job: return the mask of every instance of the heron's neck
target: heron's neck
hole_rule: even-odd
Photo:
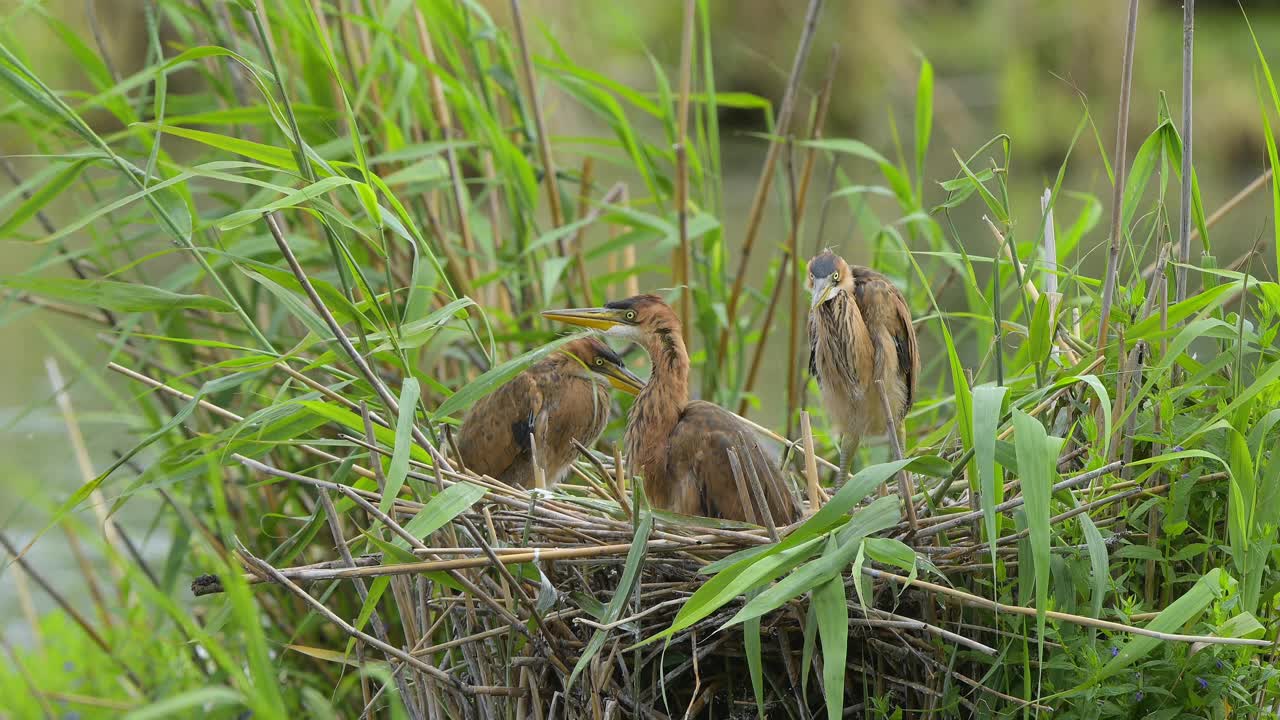
[[[633,468],[644,474],[648,481],[660,481],[665,465],[668,439],[688,402],[688,386],[689,360],[679,327],[663,324],[647,335],[642,343],[650,356],[652,367],[651,376],[632,407],[627,433],[627,445]]]

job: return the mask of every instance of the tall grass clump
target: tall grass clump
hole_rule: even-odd
[[[1274,282],[1280,230],[1238,259],[1217,255],[1212,226],[1237,203],[1206,209],[1192,165],[1190,132],[1162,96],[1157,118],[1127,115],[1138,16],[1128,23],[1117,148],[1108,146],[1088,105],[1039,209],[1028,217],[1010,202],[1013,184],[1037,183],[1013,163],[1018,138],[998,133],[978,148],[933,148],[934,67],[921,59],[913,109],[887,149],[825,132],[826,114],[842,73],[838,52],[816,44],[823,2],[809,2],[782,101],[717,90],[707,1],[684,2],[678,63],[650,58],[653,76],[638,90],[583,65],[521,5],[443,0],[228,2],[147,2],[144,66],[124,73],[103,54],[102,3],[83,36],[36,3],[19,6],[0,33],[0,122],[28,151],[3,160],[12,183],[0,197],[2,238],[40,253],[26,271],[0,278],[3,322],[65,315],[95,347],[59,341],[49,377],[83,484],[67,497],[40,497],[37,533],[4,533],[5,569],[29,616],[30,642],[5,642],[0,691],[13,715],[167,717],[196,710],[226,717],[727,717],[1273,717],[1279,708],[1280,549],[1280,361],[1280,287]],[[553,492],[531,493],[467,471],[454,450],[454,428],[471,404],[564,342],[539,309],[590,305],[657,288],[687,320],[697,395],[751,413],[769,379],[787,389],[763,432],[810,504],[804,521],[784,528],[679,517],[651,507],[617,451],[625,400],[603,439]],[[836,490],[815,481],[834,447],[805,376],[803,263],[819,244],[854,248],[907,291],[926,360],[902,458],[881,444],[865,451],[861,470]],[[726,107],[762,113],[767,151],[744,224],[728,217],[719,121]],[[90,461],[66,386],[98,396],[132,437],[111,456]],[[12,22],[44,22],[79,64],[83,90],[53,88]],[[1255,43],[1260,126],[1273,172],[1280,96],[1262,45]],[[75,593],[50,581],[37,558],[41,545],[64,542],[83,560]],[[1063,187],[1072,156],[1096,151],[1108,171],[1102,192]],[[952,158],[954,175],[926,178],[929,154]],[[141,527],[118,519],[138,502],[155,510]],[[803,82],[814,53],[826,63],[816,91]],[[1280,186],[1260,179],[1244,192],[1272,192],[1280,221]],[[138,550],[159,537],[166,547],[157,561]],[[771,371],[765,346],[786,354]]]

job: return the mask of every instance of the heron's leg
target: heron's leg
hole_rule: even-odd
[[[838,468],[834,477],[832,485],[833,489],[837,490],[842,487],[847,476],[846,472],[848,457],[847,444],[842,437],[839,449]]]
[[[856,456],[860,445],[861,434],[853,434],[855,435],[842,437],[839,462],[839,468],[835,483],[833,485],[834,489],[839,489],[848,480],[848,472],[853,460]]]

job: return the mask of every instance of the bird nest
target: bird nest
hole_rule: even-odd
[[[817,487],[814,472],[821,459],[801,449],[784,454],[793,488],[807,487],[805,517],[787,528],[677,516],[649,508],[640,487],[618,471],[619,461],[580,448],[585,458],[555,490],[524,490],[457,468],[440,455],[435,463],[411,462],[405,484],[426,503],[381,494],[383,468],[346,464],[360,482],[336,482],[285,470],[246,456],[234,457],[256,475],[305,487],[318,500],[309,544],[297,555],[323,561],[289,565],[236,548],[244,572],[232,581],[274,585],[300,600],[329,623],[329,648],[290,646],[314,657],[388,669],[411,717],[641,717],[754,716],[758,711],[803,717],[831,706],[851,712],[885,700],[898,707],[936,708],[951,716],[980,716],[1026,703],[985,687],[980,679],[996,653],[996,613],[1036,616],[1032,608],[1004,605],[931,580],[991,573],[991,556],[1015,573],[1018,534],[1001,537],[995,548],[980,542],[982,513],[970,510],[962,497],[944,510],[938,504],[955,478],[951,463],[929,456],[866,467],[833,493]],[[1175,635],[1048,610],[1051,621],[1180,641],[1234,642],[1224,638]],[[1118,462],[1061,480],[1053,490],[1070,491],[1122,468]],[[196,596],[223,592],[229,577],[201,576],[191,584]],[[349,543],[362,535],[382,552],[352,556]],[[906,506],[890,488],[922,488]],[[376,458],[387,450],[346,436]],[[995,509],[1006,514],[1022,504],[1018,496]],[[1102,507],[1095,502],[1067,512],[1077,514]],[[332,462],[338,459],[320,449],[302,447]],[[1130,497],[1117,490],[1105,502]]]

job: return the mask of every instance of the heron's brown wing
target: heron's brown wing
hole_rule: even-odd
[[[913,404],[920,364],[918,346],[911,313],[902,294],[896,286],[886,280],[891,292],[891,303],[896,320],[892,332],[896,347],[899,370],[904,376],[906,394],[904,411],[910,409]]]
[[[476,403],[465,417],[459,437],[459,449],[464,463],[469,470],[503,480],[503,475],[520,463],[529,464],[529,437],[542,413],[543,398],[535,367],[517,376]]]
[[[858,267],[853,269],[856,280],[856,299],[869,330],[875,328],[887,331],[894,341],[895,359],[905,387],[905,404],[904,411],[910,408],[914,400],[917,377],[919,372],[919,352],[911,314],[904,297],[896,285],[885,276],[868,268]]]
[[[601,384],[576,376],[561,376],[553,390],[544,387],[546,428],[539,438],[544,438],[545,448],[539,448],[540,459],[546,468],[549,482],[557,482],[578,453],[571,440],[575,439],[589,447],[597,440],[607,424],[610,414],[609,393]]]
[[[753,470],[759,478],[775,523],[780,526],[794,522],[799,513],[781,471],[761,458],[766,456],[751,428],[734,415],[716,405],[702,401],[693,401],[685,409],[670,437],[669,448],[669,476],[675,485],[672,489],[673,500],[682,507],[672,507],[676,511],[732,520],[749,521],[753,514],[757,522],[763,523],[762,513],[748,513],[744,500],[757,510],[748,485],[748,498],[743,498],[729,460],[728,451],[734,449],[744,470]]]

